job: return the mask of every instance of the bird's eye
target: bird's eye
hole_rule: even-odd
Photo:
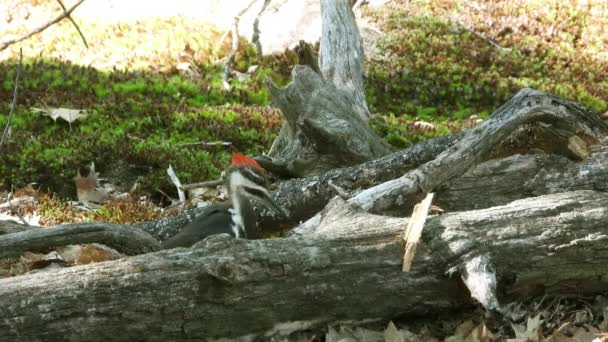
[[[259,173],[254,170],[248,168],[246,169],[241,170],[242,175],[249,180],[258,185],[265,186],[266,184],[266,179],[263,175]]]

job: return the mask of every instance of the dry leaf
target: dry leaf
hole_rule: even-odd
[[[77,171],[77,175],[74,179],[76,186],[78,200],[82,202],[86,206],[90,208],[99,207],[99,203],[103,202],[109,196],[105,189],[98,187],[98,173],[96,173],[94,163],[89,166],[83,166]]]
[[[384,332],[384,338],[385,342],[404,342],[404,338],[400,331],[398,330],[392,321],[390,321],[385,331]]]
[[[339,332],[332,327],[328,327],[328,332],[326,335],[326,342],[355,342],[359,341],[374,342],[380,342],[384,341],[384,333],[358,327],[354,329],[345,326],[341,326]]]
[[[41,254],[28,252],[23,253],[21,259],[26,262],[27,267],[29,271],[35,270],[44,269],[50,266],[57,265],[57,264],[61,265],[65,264],[63,258],[55,250],[45,255]]]
[[[581,342],[602,341],[600,330],[592,326],[586,325],[582,327],[573,327],[573,330],[570,330],[568,334],[564,334],[565,330],[559,331],[555,333],[548,339],[549,341],[572,342]]]
[[[74,122],[79,119],[87,116],[86,111],[78,109],[60,108],[50,108],[44,109],[32,107],[32,111],[36,112],[40,112],[44,115],[51,117],[55,122],[59,118],[61,118],[67,122],[70,123]]]
[[[518,342],[544,342],[544,337],[542,333],[542,325],[543,321],[540,319],[540,315],[533,317],[528,317],[526,326],[514,324],[511,325],[516,335],[515,339],[510,339],[507,341]]]
[[[418,130],[419,131],[423,131],[423,132],[427,131],[431,131],[435,129],[435,126],[431,123],[424,121],[415,121],[414,124],[414,128]]]
[[[488,330],[484,323],[477,325],[471,320],[467,320],[459,325],[456,329],[454,335],[449,337],[445,339],[445,342],[486,342],[493,341],[494,337],[492,333]]]
[[[88,264],[94,262],[98,262],[114,260],[119,257],[119,253],[110,248],[99,244],[88,244],[81,247],[81,252],[76,261],[76,264]]]

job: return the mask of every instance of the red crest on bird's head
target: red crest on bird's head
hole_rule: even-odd
[[[237,166],[252,166],[258,169],[263,170],[263,168],[253,159],[249,157],[235,153],[233,153],[232,156],[232,165]]]

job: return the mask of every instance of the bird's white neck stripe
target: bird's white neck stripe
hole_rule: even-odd
[[[239,201],[234,198],[232,200],[233,206],[230,210],[232,217],[231,229],[237,239],[245,236],[241,236],[241,234],[244,230],[244,225],[243,218],[241,214]]]
[[[267,193],[266,189],[249,179],[239,172],[234,172],[230,174],[229,185],[229,191],[232,204],[231,215],[232,213],[232,224],[231,229],[236,238],[247,238],[246,226],[242,215],[241,200],[244,198],[239,198],[240,195],[247,199],[247,195],[243,189],[246,187],[252,189],[265,193]],[[254,173],[251,173],[252,176],[260,177]]]

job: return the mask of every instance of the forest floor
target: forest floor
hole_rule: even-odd
[[[286,84],[297,58],[293,51],[261,57],[242,39],[229,92],[222,87],[221,66],[230,49],[230,36],[219,43],[224,30],[192,17],[169,15],[165,17],[139,18],[135,21],[77,20],[90,48],[86,49],[72,23],[65,20],[19,44],[0,51],[0,128],[6,126],[15,83],[19,48],[23,49],[24,61],[17,106],[12,118],[10,141],[0,148],[0,204],[13,197],[29,200],[0,207],[0,217],[19,214],[32,223],[48,226],[62,223],[97,220],[120,223],[152,220],[172,215],[176,191],[165,172],[170,164],[184,183],[216,179],[227,166],[232,152],[259,156],[269,149],[283,121],[279,111],[272,107],[264,82],[268,78],[279,84]],[[377,133],[397,149],[431,138],[475,126],[525,85],[579,102],[600,114],[608,112],[608,3],[604,1],[437,1],[394,1],[375,9],[363,8],[362,15],[383,31],[377,43],[377,53],[367,61],[366,91],[369,107],[375,115],[370,123]],[[5,0],[0,9],[0,37],[23,34],[60,13],[55,2]],[[94,161],[97,172],[115,189],[115,195],[97,210],[84,211],[69,201],[77,200],[74,179],[78,169]],[[34,108],[76,108],[88,114],[72,122],[44,116]],[[482,328],[477,317],[463,325],[461,317],[429,336],[446,336],[455,331],[468,331],[465,335]],[[584,299],[594,310],[582,308],[580,302],[568,299],[549,302],[574,310],[560,319],[564,322],[581,310],[594,313],[604,298]],[[566,329],[571,335],[584,323],[593,322],[578,314],[578,325]],[[218,192],[203,194],[203,200],[215,200]],[[229,146],[197,144],[216,141],[227,142]],[[415,333],[425,334],[423,325]]]

